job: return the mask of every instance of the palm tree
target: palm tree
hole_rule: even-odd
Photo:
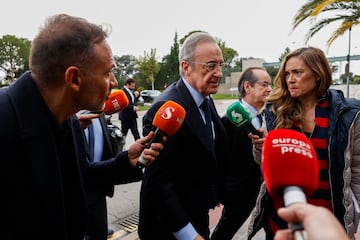
[[[294,18],[293,25],[293,30],[301,24],[304,20],[308,19],[314,24],[309,30],[305,38],[305,43],[308,43],[309,39],[317,33],[321,29],[329,24],[337,21],[341,21],[340,27],[334,31],[326,43],[328,48],[333,43],[335,39],[342,35],[348,30],[350,31],[352,27],[358,25],[360,22],[360,0],[311,0],[301,7],[301,9],[297,13]],[[322,17],[318,20],[317,19],[318,17]]]

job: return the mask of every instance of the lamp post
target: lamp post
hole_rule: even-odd
[[[347,98],[349,98],[349,92],[350,76],[350,55],[351,39],[351,28],[349,28],[349,40],[348,47],[347,64],[346,70],[347,80]]]

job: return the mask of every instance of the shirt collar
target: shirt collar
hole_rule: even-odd
[[[189,91],[197,106],[198,106],[199,108],[202,103],[204,99],[204,97],[190,85],[187,81],[182,78],[182,80],[187,88],[188,88]]]

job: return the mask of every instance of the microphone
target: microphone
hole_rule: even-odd
[[[120,89],[114,89],[110,94],[104,104],[103,112],[107,115],[110,115],[120,111],[127,107],[129,103],[129,101],[124,91]]]
[[[285,207],[289,206],[294,203],[306,203],[306,197],[311,196],[318,186],[319,170],[319,165],[314,147],[310,141],[306,136],[296,131],[288,129],[273,129],[267,136],[263,144],[262,159],[263,176],[269,195],[276,199],[283,197]],[[301,223],[291,223],[291,227],[295,239],[304,239],[300,230],[304,229]]]
[[[156,130],[154,131],[154,135],[147,144],[146,149],[150,147],[151,143],[156,142],[161,142],[164,135],[165,136],[171,136],[176,133],[181,126],[184,120],[186,113],[185,109],[179,104],[173,101],[169,100],[162,105],[157,111],[153,119],[152,125],[156,127]],[[136,165],[138,168],[142,169],[143,167],[148,165],[147,160],[143,159],[143,154],[141,154]]]
[[[247,107],[242,104],[238,101],[236,101],[229,106],[226,111],[226,115],[229,120],[233,124],[237,127],[245,127],[248,132],[257,135],[261,138],[263,137],[263,134],[256,130],[252,123],[251,124],[252,118],[250,112]]]

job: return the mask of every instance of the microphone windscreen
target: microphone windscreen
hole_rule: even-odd
[[[314,147],[308,138],[299,132],[288,129],[275,129],[270,131],[263,144],[262,157],[262,165],[264,178],[268,192],[273,198],[282,197],[284,188],[291,186],[297,186],[302,189],[306,196],[310,196],[315,190],[317,188],[319,175],[319,165]]]
[[[165,102],[157,111],[154,117],[153,122],[153,126],[157,127],[158,128],[167,135],[171,136],[179,129],[183,122],[185,117],[186,113],[185,109],[179,104],[175,102],[170,100],[170,101]]]
[[[243,126],[249,123],[251,123],[252,119],[250,112],[247,107],[246,107],[238,101],[237,101],[229,105],[229,106],[226,111],[226,115],[230,122],[236,126],[239,127]]]
[[[107,100],[105,101],[103,111],[105,114],[110,115],[120,111],[127,107],[129,103],[129,101],[124,91],[120,89],[114,89],[110,94]]]

